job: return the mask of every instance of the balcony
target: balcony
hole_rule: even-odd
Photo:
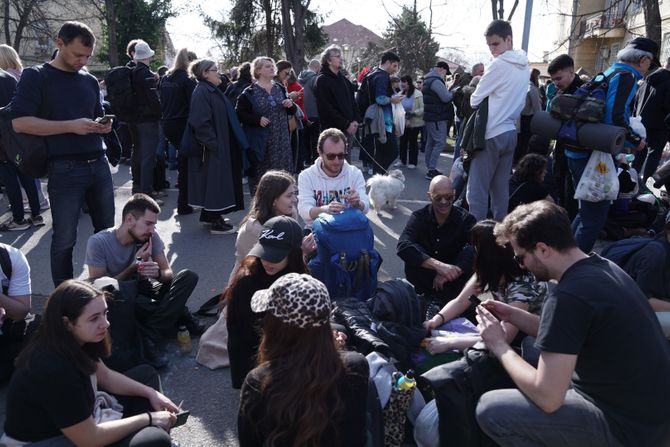
[[[582,39],[595,38],[611,38],[618,39],[623,38],[625,34],[625,30],[623,26],[623,18],[617,14],[598,14],[585,18],[581,23],[581,31],[580,35]]]

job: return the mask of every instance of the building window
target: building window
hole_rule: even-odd
[[[670,55],[670,32],[666,32],[663,36],[661,48],[661,55],[660,60],[663,65]]]

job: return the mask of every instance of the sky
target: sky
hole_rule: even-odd
[[[490,58],[483,35],[485,27],[491,20],[490,0],[432,0],[434,34],[444,52],[457,49],[465,60],[471,64],[480,61],[487,62]],[[213,42],[209,31],[202,22],[198,10],[202,10],[214,17],[221,17],[232,5],[232,0],[225,0],[221,2],[204,2],[200,0],[172,0],[178,15],[167,23],[176,49],[185,46],[196,51],[199,56],[210,55],[216,57],[219,53]],[[330,24],[344,18],[356,24],[365,26],[381,36],[389,23],[389,14],[398,15],[402,5],[412,6],[413,2],[408,0],[311,0],[311,7],[324,16],[324,24]],[[558,0],[534,0],[528,56],[531,61],[540,61],[544,51],[554,50],[555,31],[557,22]],[[515,38],[515,47],[520,48],[525,10],[527,0],[520,0],[512,21]],[[429,18],[429,0],[417,0],[417,8],[427,23]],[[514,0],[505,0],[506,16],[511,9]]]

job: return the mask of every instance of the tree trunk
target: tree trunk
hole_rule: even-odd
[[[266,53],[268,57],[272,57],[274,48],[273,47],[274,39],[273,32],[273,28],[274,24],[272,18],[272,7],[271,0],[263,0],[263,5],[265,16],[266,45]]]
[[[284,41],[284,50],[286,54],[286,59],[293,64],[295,59],[295,36],[293,33],[293,27],[291,18],[292,0],[281,0],[282,30]]]
[[[119,58],[117,40],[117,30],[116,23],[117,19],[114,0],[105,0],[105,19],[107,23],[107,32],[108,48],[109,62],[111,67],[119,66]]]
[[[19,52],[20,45],[23,35],[24,30],[29,23],[29,19],[34,8],[38,0],[31,0],[25,4],[25,8],[21,11],[17,6],[17,13],[19,17],[19,20],[16,27],[13,46],[16,51]]]
[[[658,0],[644,0],[643,7],[645,22],[646,37],[654,41],[661,47],[661,19]]]
[[[307,5],[303,5],[302,0],[293,0],[294,10],[294,21],[293,26],[295,34],[294,59],[291,61],[294,66],[296,74],[300,73],[303,69],[305,65],[305,15],[309,2],[308,0]]]
[[[10,5],[9,0],[4,0],[4,15],[3,22],[5,34],[5,42],[7,45],[11,45],[11,36],[9,27],[10,19],[9,15],[10,13]]]

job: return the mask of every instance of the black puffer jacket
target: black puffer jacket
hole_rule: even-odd
[[[343,298],[334,302],[333,314],[335,322],[344,325],[349,331],[349,343],[365,356],[374,350],[388,358],[393,357],[390,347],[378,337],[372,327],[379,323],[372,315],[366,303],[354,298]]]

